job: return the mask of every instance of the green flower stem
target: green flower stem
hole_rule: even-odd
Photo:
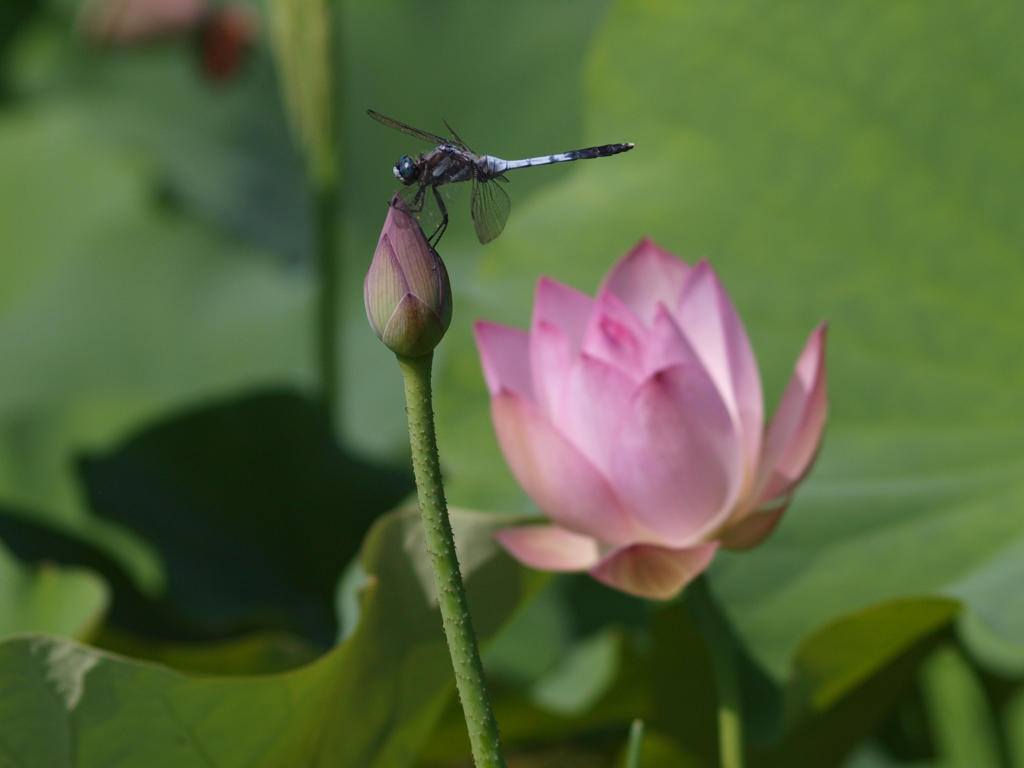
[[[743,768],[743,747],[741,694],[737,664],[737,651],[733,637],[710,593],[705,578],[702,574],[687,587],[685,595],[687,606],[696,625],[703,637],[712,662],[718,703],[719,750],[721,768]]]
[[[474,762],[477,768],[505,768],[505,763],[501,749],[498,730],[485,681],[483,667],[471,621],[465,589],[458,562],[442,484],[432,411],[431,378],[432,354],[412,358],[397,356],[404,380],[413,466],[425,532],[443,624],[454,668],[457,686],[467,724]]]
[[[338,345],[340,280],[338,258],[338,226],[337,183],[332,181],[321,185],[315,192],[316,246],[318,277],[318,295],[316,309],[316,335],[320,393],[330,419],[334,419],[337,411],[339,371]]]

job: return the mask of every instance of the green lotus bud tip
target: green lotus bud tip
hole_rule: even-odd
[[[449,278],[441,258],[431,246],[403,200],[396,193],[392,199],[380,238],[364,284],[364,298],[368,319],[378,337],[395,353],[407,357],[417,357],[430,353],[441,340],[450,325],[452,310],[452,302]]]

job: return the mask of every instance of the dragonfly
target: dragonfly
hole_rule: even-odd
[[[432,151],[415,156],[403,155],[393,167],[394,176],[406,186],[400,194],[412,213],[421,215],[427,202],[428,190],[440,211],[441,221],[428,239],[432,246],[437,244],[447,227],[449,215],[438,187],[472,181],[471,214],[477,236],[481,244],[487,244],[499,236],[505,227],[511,208],[511,201],[498,182],[507,183],[505,172],[520,168],[615,155],[633,149],[634,143],[610,144],[520,160],[505,160],[489,155],[479,155],[471,150],[447,122],[443,121],[452,138],[446,139],[410,126],[369,109],[370,116],[381,123],[406,134],[436,145]]]

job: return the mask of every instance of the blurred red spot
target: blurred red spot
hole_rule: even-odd
[[[233,76],[241,67],[247,53],[258,33],[258,24],[253,10],[246,5],[229,5],[210,14],[203,25],[200,42],[201,58],[203,73],[209,79],[215,81],[223,81]]]

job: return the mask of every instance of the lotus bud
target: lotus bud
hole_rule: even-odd
[[[428,242],[419,225],[401,198],[395,193],[378,244],[364,283],[364,298],[368,319],[378,337],[395,353],[407,357],[416,357],[429,354],[441,340],[450,325],[452,310],[452,302],[449,278],[442,260]]]

